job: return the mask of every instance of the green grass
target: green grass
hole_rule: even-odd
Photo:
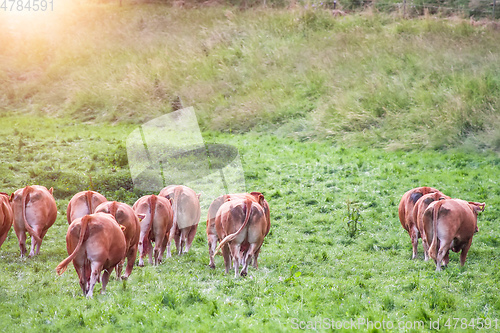
[[[335,18],[323,11],[208,8],[186,10],[157,5],[92,5],[56,12],[58,19],[39,22],[39,33],[13,30],[1,19],[0,66],[0,191],[10,193],[30,183],[53,187],[59,213],[55,225],[47,232],[38,257],[22,260],[13,230],[0,250],[0,331],[117,331],[293,331],[296,323],[360,320],[391,321],[397,328],[398,322],[424,322],[428,332],[430,322],[440,320],[440,332],[458,331],[444,325],[447,319],[498,318],[500,310],[498,296],[500,283],[498,239],[500,147],[498,32],[485,27],[472,27],[467,21],[430,18],[406,20],[393,16],[364,13]],[[206,143],[228,144],[238,147],[248,191],[263,191],[271,209],[271,230],[262,247],[258,270],[251,268],[246,279],[224,274],[222,257],[216,257],[216,270],[209,270],[204,221],[206,207],[190,254],[172,257],[159,266],[135,267],[128,282],[111,280],[103,296],[98,286],[93,300],[83,298],[74,269],[57,277],[54,267],[65,258],[66,206],[73,193],[93,188],[111,199],[133,204],[145,192],[134,189],[128,166],[125,139],[138,125],[172,110],[172,103],[179,98],[185,106],[194,106]],[[436,273],[433,262],[424,262],[420,244],[419,259],[411,261],[411,240],[400,224],[397,210],[400,198],[408,189],[426,184],[437,188],[452,197],[487,203],[485,211],[479,214],[478,228],[464,268],[452,252],[448,269]],[[348,203],[360,211],[359,230],[353,235],[348,235]]]
[[[234,279],[233,274],[224,275],[222,257],[216,257],[217,270],[209,270],[204,222],[201,223],[191,252],[183,257],[174,256],[158,267],[136,267],[127,282],[110,281],[106,295],[96,294],[92,301],[83,298],[74,269],[57,278],[54,268],[65,257],[66,205],[73,192],[90,188],[85,172],[94,164],[94,187],[108,197],[132,204],[141,193],[130,191],[130,178],[120,176],[127,173],[126,166],[118,167],[109,151],[119,146],[133,126],[75,124],[67,120],[37,119],[37,131],[30,131],[36,124],[24,117],[13,117],[2,123],[2,144],[15,143],[15,149],[5,149],[2,154],[4,161],[19,159],[11,164],[19,170],[1,178],[3,189],[9,192],[28,183],[39,183],[54,188],[60,215],[44,240],[40,256],[32,259],[20,259],[16,236],[12,230],[0,253],[0,324],[0,330],[19,331],[30,329],[45,331],[100,329],[104,330],[129,329],[136,331],[175,330],[292,331],[292,325],[301,321],[346,320],[398,321],[428,321],[443,318],[498,318],[500,305],[496,296],[499,292],[497,222],[500,197],[497,181],[500,158],[494,153],[465,152],[461,150],[408,152],[334,146],[327,142],[301,142],[288,138],[252,133],[238,135],[204,132],[207,141],[234,145],[239,149],[245,173],[247,189],[263,191],[271,207],[272,228],[264,243],[258,270],[250,268],[248,277]],[[400,197],[407,189],[424,184],[435,186],[453,197],[486,202],[486,209],[478,218],[480,231],[475,237],[465,266],[460,268],[457,254],[452,253],[449,268],[436,274],[434,263],[424,261],[420,245],[420,259],[412,261],[410,239],[399,223],[397,209]],[[346,231],[347,200],[356,204],[362,216],[361,230],[356,237],[350,237]],[[47,170],[30,179],[26,170],[41,164],[44,171],[50,163],[58,163],[68,178],[49,179]],[[18,139],[22,135],[24,144],[21,148],[45,153],[45,159],[38,159],[36,154],[17,151]],[[101,176],[112,181],[100,184]],[[15,121],[22,127],[10,128]],[[71,190],[63,190],[70,183]]]

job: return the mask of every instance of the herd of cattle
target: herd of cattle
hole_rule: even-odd
[[[473,235],[479,230],[477,226],[477,213],[484,211],[485,203],[470,202],[459,199],[452,199],[433,187],[419,187],[408,191],[403,196],[399,205],[399,218],[402,225],[410,236],[413,248],[413,260],[417,257],[418,238],[422,238],[424,257],[426,261],[431,257],[435,262],[437,271],[441,270],[441,264],[447,265],[449,261],[449,249],[460,254],[460,263],[463,267],[472,241]]]
[[[171,256],[170,243],[174,239],[178,255],[188,252],[194,239],[201,214],[199,196],[191,188],[181,185],[172,185],[164,188],[158,195],[147,195],[138,199],[132,207],[124,203],[108,200],[102,195],[94,191],[85,191],[75,194],[69,202],[66,215],[69,226],[66,236],[66,244],[68,255],[55,269],[58,274],[64,273],[68,265],[73,262],[84,295],[92,297],[95,284],[100,281],[104,292],[111,273],[115,268],[117,279],[127,279],[131,273],[139,251],[139,266],[144,266],[144,257],[149,255],[149,264],[159,265],[162,261],[166,249],[167,258]],[[257,260],[264,238],[270,230],[270,220],[269,205],[260,192],[223,195],[215,199],[210,206],[207,221],[207,235],[209,247],[210,267],[215,268],[214,257],[221,249],[224,259],[226,274],[234,263],[235,276],[247,274],[248,265],[252,263],[257,269]],[[46,232],[54,223],[57,217],[57,209],[52,188],[48,190],[45,186],[33,185],[17,190],[11,195],[0,193],[0,248],[5,240],[13,223],[18,240],[22,258],[26,253],[26,231],[31,237],[31,246],[30,257],[37,255]],[[120,276],[126,259],[127,261],[125,273]],[[244,266],[239,273],[239,265]]]
[[[115,268],[117,279],[127,279],[131,273],[139,251],[139,266],[144,266],[144,257],[149,255],[149,264],[159,265],[166,249],[168,259],[171,255],[171,241],[175,241],[178,254],[188,252],[194,239],[201,214],[199,196],[191,188],[181,185],[166,186],[158,195],[147,195],[138,199],[131,208],[128,204],[108,200],[102,195],[94,191],[85,191],[75,194],[68,203],[67,212],[68,229],[66,239],[68,256],[55,269],[61,275],[72,261],[84,295],[92,297],[95,284],[100,281],[104,292],[111,273]],[[461,251],[460,262],[463,266],[474,235],[477,230],[477,213],[484,210],[486,204],[453,199],[432,187],[419,187],[404,193],[399,206],[399,220],[410,236],[413,247],[413,259],[417,257],[418,238],[422,238],[425,260],[431,257],[436,263],[436,270],[441,270],[441,263],[448,264],[450,249],[455,252]],[[224,259],[226,274],[234,264],[235,275],[246,275],[250,264],[257,268],[259,254],[264,238],[270,231],[270,215],[269,206],[261,192],[222,195],[214,200],[209,207],[206,228],[211,268],[215,268],[214,256],[221,250]],[[12,194],[0,193],[0,248],[13,224],[18,239],[22,258],[26,253],[26,231],[31,237],[31,248],[29,256],[37,255],[46,232],[56,222],[57,208],[51,189],[34,184],[18,190]],[[120,276],[126,259],[127,263],[125,273]]]

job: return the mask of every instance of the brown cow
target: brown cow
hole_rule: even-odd
[[[411,240],[413,248],[413,252],[412,259],[417,259],[417,251],[418,241],[419,235],[416,223],[413,219],[413,209],[416,203],[422,196],[426,194],[440,191],[436,189],[431,187],[419,187],[408,191],[404,194],[400,202],[398,212],[399,210],[399,218],[402,225],[405,230],[409,233]]]
[[[82,217],[86,215],[94,213],[97,206],[104,202],[108,201],[103,195],[97,192],[88,190],[90,191],[85,191],[79,192],[72,197],[68,204],[67,211],[67,220],[69,225],[71,222],[77,218]]]
[[[170,185],[161,190],[159,196],[172,200],[173,218],[173,224],[170,233],[170,240],[167,246],[167,258],[171,256],[170,244],[172,239],[175,240],[176,247],[178,254],[187,253],[189,250],[195,237],[201,214],[200,204],[199,199],[200,195],[190,188],[182,185]]]
[[[428,253],[428,243],[424,228],[423,227],[423,215],[425,210],[429,205],[430,203],[434,201],[446,199],[450,199],[451,198],[438,191],[439,192],[435,192],[426,194],[419,199],[417,201],[413,209],[413,220],[417,226],[417,238],[422,237],[422,243],[424,250],[424,260],[428,261],[429,258]]]
[[[206,229],[209,251],[209,255],[210,261],[209,265],[211,268],[215,268],[214,255],[215,249],[219,240],[215,227],[215,220],[217,212],[224,202],[237,199],[243,199],[247,198],[261,205],[265,212],[267,225],[265,235],[267,235],[270,229],[270,215],[269,206],[261,192],[252,192],[250,193],[245,193],[229,194],[220,196],[213,201],[210,206],[208,212]],[[253,264],[255,268],[258,268],[258,263],[257,261],[260,249],[255,252]]]
[[[219,239],[222,239],[215,251],[215,255],[222,248],[226,271],[227,274],[229,271],[231,258],[234,264],[236,278],[238,275],[239,264],[244,265],[239,275],[246,276],[248,267],[257,250],[261,248],[265,235],[267,227],[267,222],[265,212],[261,205],[252,201],[251,199],[245,198],[245,199],[226,201],[220,208],[217,213],[215,221],[215,225]]]
[[[141,220],[140,226],[139,249],[140,256],[139,261],[139,266],[144,266],[143,258],[149,253],[149,263],[153,264],[151,247],[152,248],[151,242],[155,241],[154,254],[154,264],[157,265],[161,263],[164,252],[170,239],[170,232],[173,222],[173,214],[170,201],[166,198],[154,195],[147,195],[137,200],[132,208]]]
[[[110,202],[109,201],[103,203],[96,207],[95,212],[99,214],[99,212],[111,214],[119,224],[125,227],[124,233],[126,241],[126,252],[127,264],[125,274],[121,278],[126,279],[131,275],[137,254],[140,231],[140,222],[138,217],[133,210],[128,204],[114,201]],[[117,279],[120,279],[120,277],[125,258],[116,268]]]
[[[485,203],[469,202],[458,199],[446,199],[432,202],[424,212],[423,221],[424,229],[427,236],[427,240],[432,239],[432,243],[429,246],[429,256],[435,260],[436,264],[436,271],[441,271],[441,261],[446,266],[449,261],[449,250],[456,252],[461,252],[460,257],[460,265],[464,265],[468,251],[471,245],[473,236],[477,227],[477,212],[484,211]]]
[[[0,248],[5,240],[8,234],[13,223],[13,213],[12,208],[9,201],[9,195],[5,193],[0,193]]]
[[[26,250],[26,231],[32,236],[31,249],[29,257],[39,254],[42,241],[47,231],[54,223],[57,217],[57,208],[56,203],[52,194],[53,188],[47,190],[45,186],[33,185],[17,190],[11,195],[10,199],[14,215],[14,229],[18,238],[21,253],[21,257],[24,257]]]
[[[124,258],[126,249],[126,242],[123,230],[124,227],[119,225],[110,214],[101,213],[97,213],[78,218],[69,225],[66,237],[68,257],[61,262],[56,268],[57,274],[62,275],[71,261],[72,261],[79,278],[80,285],[85,296],[92,299],[94,286],[100,280],[102,283],[102,289],[101,293],[104,293],[111,273],[114,267]],[[102,279],[100,279],[101,272],[103,272]]]

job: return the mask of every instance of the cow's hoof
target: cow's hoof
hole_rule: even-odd
[[[128,276],[123,275],[122,277],[121,275],[121,280],[124,281],[128,280]]]
[[[215,264],[209,264],[209,266],[211,269],[215,269]]]

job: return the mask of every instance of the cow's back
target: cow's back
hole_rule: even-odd
[[[450,215],[438,219],[438,224],[440,219],[446,220],[447,226],[450,231],[454,230],[455,237],[465,242],[473,236],[477,223],[477,216],[475,215],[470,207],[468,202],[460,199],[451,199],[445,201],[440,210],[441,215],[445,214]]]
[[[102,213],[96,213],[88,215],[90,217],[85,235],[84,234],[83,243],[79,250],[80,254],[78,257],[85,255],[88,260],[104,263],[103,269],[105,269],[113,267],[124,258],[126,249],[126,242],[124,234],[119,225],[110,214]],[[81,231],[82,218],[78,218],[70,225],[67,235],[67,246],[68,254],[71,254],[75,250]]]
[[[100,213],[99,212],[111,214],[115,219],[117,223],[125,227],[124,232],[123,230],[127,243],[127,247],[133,246],[133,245],[138,243],[139,239],[140,231],[140,223],[138,218],[132,207],[125,203],[114,201],[110,202],[104,202],[97,206],[95,210],[96,213]]]
[[[440,191],[436,189],[431,187],[418,187],[408,191],[403,195],[398,208],[398,213],[400,221],[402,225],[405,230],[409,231],[410,225],[413,221],[413,209],[416,203],[422,196],[426,194]]]
[[[83,216],[94,213],[96,208],[101,204],[107,201],[106,197],[99,193],[94,191],[82,191],[75,194],[70,200],[67,207],[67,220],[69,224],[74,220]]]
[[[160,191],[159,196],[165,198],[173,200],[172,208],[177,221],[177,227],[180,229],[190,227],[198,224],[201,216],[201,209],[198,196],[195,191],[188,187],[183,185],[170,185]]]
[[[163,197],[159,196],[155,196],[155,200],[151,200],[153,195],[148,195],[142,197],[136,201],[132,208],[134,212],[138,215],[145,215],[140,225],[141,232],[144,232],[157,225],[161,226],[168,229],[172,227],[172,221],[173,217],[172,208],[169,200]],[[151,208],[151,203],[153,201],[155,202],[155,206]],[[154,210],[154,217],[152,215]]]
[[[28,223],[32,228],[36,227],[42,230],[46,230],[52,226],[57,217],[57,206],[54,198],[51,193],[46,187],[37,185],[30,185],[26,199],[26,204],[24,212]],[[23,194],[26,188],[22,188],[14,192],[11,205],[12,207],[14,218],[14,226],[16,230],[25,232],[22,202]]]
[[[247,226],[248,231],[247,234],[247,242],[252,243],[262,244],[264,238],[269,231],[265,209],[259,204],[253,203],[251,207],[250,217]]]
[[[249,199],[262,206],[263,210],[264,209],[266,221],[266,235],[269,231],[270,227],[270,216],[269,205],[260,192],[254,192],[250,193],[241,193],[222,195],[216,198],[211,204],[208,211],[207,222],[207,235],[212,234],[215,229],[215,218],[220,207],[227,201],[232,201],[236,200]]]
[[[421,232],[423,228],[423,215],[428,206],[433,202],[439,200],[450,199],[450,197],[445,195],[442,192],[438,191],[436,192],[428,193],[422,196],[416,203],[413,209],[413,220],[417,225],[417,227]]]

